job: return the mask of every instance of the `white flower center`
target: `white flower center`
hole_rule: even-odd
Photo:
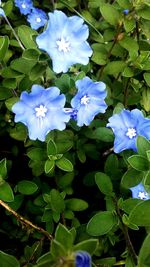
[[[56,41],[57,47],[60,52],[63,51],[65,53],[70,51],[70,42],[65,39],[62,37],[61,39]]]
[[[24,9],[26,8],[26,4],[24,3],[20,6]]]
[[[139,192],[138,194],[138,198],[142,199],[146,199],[147,197],[147,193],[143,192]]]
[[[44,118],[47,111],[47,108],[45,106],[41,105],[40,106],[35,108],[36,113],[36,117],[40,118]]]
[[[137,135],[136,130],[137,129],[132,128],[128,128],[128,130],[126,134],[126,136],[127,136],[131,139]]]
[[[41,18],[39,17],[37,17],[36,20],[37,23],[40,23],[41,22]]]
[[[89,95],[85,95],[80,99],[80,103],[84,105],[85,105],[89,104],[90,100],[91,99],[87,96]]]

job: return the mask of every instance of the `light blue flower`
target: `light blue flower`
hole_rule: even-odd
[[[137,186],[133,187],[130,188],[130,189],[132,192],[132,197],[135,198],[141,199],[144,200],[150,199],[150,196],[146,191],[142,183],[138,184]]]
[[[5,17],[6,16],[4,11],[1,7],[0,9],[0,16]]]
[[[75,256],[75,267],[91,267],[91,258],[90,254],[84,251],[79,251],[81,252],[77,252]]]
[[[61,11],[54,10],[54,13],[49,13],[49,19],[47,27],[45,31],[36,38],[37,46],[48,53],[52,60],[53,68],[54,72],[58,73],[63,72],[67,72],[70,67],[74,64],[79,63],[85,65],[89,63],[89,58],[92,54],[92,50],[86,40],[87,40],[89,33],[88,26],[84,24],[83,19],[77,16],[68,17]]]
[[[15,6],[19,8],[21,14],[22,14],[26,15],[30,13],[32,8],[33,8],[33,4],[31,0],[15,0],[14,3],[15,1]]]
[[[78,127],[79,126],[83,126],[84,124],[87,126],[91,123],[95,116],[99,113],[105,113],[107,106],[104,100],[107,94],[106,89],[106,85],[102,82],[93,82],[89,77],[85,77],[82,79],[75,82],[76,86],[78,89],[78,91],[71,101],[71,105],[73,109],[77,111],[76,118]]]
[[[47,17],[46,13],[42,10],[37,8],[33,8],[30,14],[28,14],[27,19],[27,20],[30,24],[31,28],[36,30],[45,25],[47,21]]]
[[[46,136],[49,131],[56,129],[60,130],[64,130],[66,126],[66,122],[69,122],[70,116],[63,111],[65,103],[65,97],[62,93],[60,96],[60,90],[56,87],[52,87],[45,89],[39,85],[33,85],[32,88],[31,93],[27,93],[26,91],[22,92],[19,102],[15,103],[12,108],[12,110],[15,114],[15,122],[21,122],[28,127],[29,135],[30,139],[34,140],[38,139],[44,141]]]
[[[125,15],[128,15],[129,11],[128,9],[124,9],[123,12]]]
[[[141,111],[137,109],[134,109],[131,111],[123,109],[119,114],[116,114],[109,118],[109,122],[106,127],[111,127],[114,133],[115,137],[114,146],[114,150],[116,153],[120,153],[122,151],[127,149],[131,149],[135,151],[137,151],[136,142],[137,136],[139,135],[143,136],[149,140],[150,140],[150,119],[144,117]]]

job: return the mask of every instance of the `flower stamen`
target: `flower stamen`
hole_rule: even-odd
[[[57,47],[60,52],[63,51],[65,53],[70,51],[70,42],[65,39],[62,37],[61,39],[56,41]]]
[[[37,23],[40,23],[41,22],[41,18],[39,17],[37,17],[36,20]]]
[[[26,4],[24,3],[20,6],[24,9],[26,8]]]
[[[135,128],[128,128],[128,132],[127,130],[126,135],[127,136],[131,139],[135,137],[136,137],[137,133]]]
[[[143,199],[147,199],[147,193],[140,191],[138,194],[138,198]]]
[[[36,117],[40,118],[44,118],[46,114],[47,110],[47,108],[45,106],[41,105],[40,106],[35,108],[36,113]]]
[[[80,103],[84,105],[85,105],[89,104],[90,100],[89,96],[88,95],[84,95],[80,100]]]

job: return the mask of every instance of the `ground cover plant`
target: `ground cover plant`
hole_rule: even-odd
[[[41,1],[21,0],[0,0],[0,219],[0,266],[5,267],[118,267],[150,267],[150,262],[150,87],[150,0],[45,0]]]

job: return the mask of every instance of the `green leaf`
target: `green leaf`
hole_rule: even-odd
[[[106,142],[112,142],[114,139],[114,135],[111,129],[104,127],[100,127],[96,129],[92,132],[92,136],[90,136],[94,139],[95,139]]]
[[[47,253],[43,255],[38,259],[36,263],[37,263],[36,267],[43,267],[52,266],[53,260],[53,258],[51,254],[49,253],[51,252],[47,252]]]
[[[144,186],[147,192],[150,194],[150,171],[146,172],[144,179],[144,183],[143,181],[144,185]]]
[[[144,76],[144,80],[145,80],[148,86],[150,86],[150,73],[146,72],[142,75]]]
[[[113,212],[107,211],[103,211],[105,212],[100,212],[94,215],[90,220],[87,225],[87,231],[89,235],[96,236],[100,236],[108,233],[116,224],[117,223],[116,218],[112,213]]]
[[[74,144],[72,140],[65,140],[67,141],[57,142],[57,153],[60,153],[58,154],[62,153],[63,154],[70,150],[73,146],[73,144]]]
[[[9,44],[9,40],[8,36],[0,36],[0,60],[3,60],[7,52]]]
[[[150,265],[150,232],[146,237],[143,243],[139,253],[138,260],[138,266],[136,267],[149,267]]]
[[[144,174],[142,173],[144,172],[138,171],[135,169],[131,168],[127,170],[124,174],[121,181],[121,185],[125,188],[127,188],[127,189],[135,186],[140,183],[142,179]]]
[[[49,160],[49,159],[45,162],[44,169],[44,170],[47,175],[49,173],[54,169],[55,165],[55,161],[53,160]]]
[[[13,192],[10,186],[7,182],[3,181],[4,182],[0,184],[0,199],[7,202],[11,202],[14,201],[14,197]]]
[[[19,267],[20,265],[18,261],[14,256],[7,254],[2,251],[0,251],[0,259],[1,267]]]
[[[11,129],[10,132],[10,136],[15,139],[21,141],[25,141],[27,137],[27,130],[25,126],[23,124],[19,123],[17,124],[16,124],[15,128]]]
[[[43,65],[39,63],[35,64],[37,65],[34,65],[32,69],[30,69],[30,73],[29,76],[31,81],[34,81],[41,77],[42,77],[42,76],[46,70],[46,69],[45,65]]]
[[[142,155],[143,156],[147,156],[146,151],[149,150],[150,150],[150,141],[148,141],[145,137],[141,136],[138,136],[136,141],[138,154]]]
[[[109,62],[105,68],[104,67],[104,71],[106,74],[113,75],[120,74],[118,73],[123,72],[126,66],[126,63],[123,61],[116,60],[118,61],[113,61]]]
[[[146,152],[147,158],[150,163],[150,150],[149,150],[147,151]]]
[[[73,243],[74,239],[72,234],[64,225],[60,224],[59,224],[56,229],[55,234],[55,240],[62,244],[62,245],[65,249],[67,252],[67,250],[71,250]]]
[[[4,87],[10,89],[16,89],[17,85],[17,83],[16,79],[11,78],[3,80],[3,83],[2,83]],[[13,94],[11,93],[12,92],[5,89],[6,93],[7,92],[8,95],[8,92],[10,96],[13,96]]]
[[[32,182],[27,180],[23,180],[21,181],[17,184],[17,188],[20,193],[24,195],[31,195],[35,193],[38,189],[37,183],[36,185],[34,182]]]
[[[50,197],[52,210],[59,213],[63,212],[65,207],[64,199],[63,198],[59,192],[60,191],[55,190],[57,189],[52,189],[50,192]]]
[[[60,177],[58,177],[57,182],[57,183],[59,187],[59,188],[64,189],[69,186],[70,186],[74,178],[74,173],[66,173],[66,174]]]
[[[69,160],[63,156],[61,159],[57,160],[56,161],[55,163],[58,168],[65,171],[70,172],[74,171],[73,170],[73,166],[70,160]]]
[[[106,1],[104,0],[89,0],[89,5],[88,3],[89,8],[97,8],[101,6],[101,4],[102,4]]]
[[[7,175],[7,168],[6,163],[6,159],[2,159],[0,162],[0,182],[1,184],[1,180],[5,179]]]
[[[47,155],[56,155],[57,153],[57,148],[55,142],[51,139],[50,139],[47,144]]]
[[[124,27],[127,33],[132,31],[135,27],[136,26],[135,21],[134,19],[130,17],[131,18],[125,18],[124,21]]]
[[[131,58],[132,56],[134,57],[138,56],[138,52],[139,48],[137,41],[135,40],[131,37],[125,35],[119,42],[119,44],[129,52]]]
[[[116,175],[117,171],[118,171],[119,163],[117,156],[114,154],[110,154],[107,158],[105,162],[105,164],[104,169],[106,174],[111,177],[113,174],[113,176]]]
[[[125,0],[127,1],[121,0],[117,0],[118,4],[123,8],[126,9],[130,9],[132,7],[132,3],[131,5],[130,0]]]
[[[87,239],[89,240],[85,240],[75,245],[73,250],[76,251],[86,251],[91,255],[93,254],[96,249],[98,245],[98,239]]]
[[[135,206],[135,207],[131,212],[129,215],[129,222],[135,224],[139,226],[150,226],[150,200],[145,200],[143,201]]]
[[[51,246],[50,251],[53,256],[53,257],[57,259],[59,257],[64,257],[66,254],[66,252],[63,245],[56,240],[54,238],[51,243]]]
[[[136,205],[142,202],[143,200],[135,198],[128,198],[130,199],[126,199],[125,202],[124,200],[121,206],[122,209],[128,214],[134,209]]]
[[[23,74],[14,70],[9,67],[5,67],[7,68],[3,68],[1,72],[2,77],[7,78],[13,78],[22,77]]]
[[[45,149],[39,148],[34,148],[30,149],[27,153],[27,155],[31,160],[40,161],[45,161],[43,160],[47,159],[47,157]]]
[[[105,20],[112,25],[114,25],[114,26],[118,24],[121,17],[119,12],[113,5],[109,4],[102,4],[101,8],[100,6],[100,11]]]
[[[113,190],[113,188],[111,180],[105,173],[99,172],[95,174],[95,181],[99,189],[103,194],[107,195],[111,195]]]
[[[82,211],[88,208],[88,203],[85,201],[81,199],[73,198],[71,199],[65,200],[66,208],[71,210],[74,211]]]
[[[22,57],[29,60],[36,60],[37,61],[40,54],[39,50],[35,49],[30,48],[32,49],[27,49],[23,52]]]
[[[14,70],[24,74],[28,74],[32,71],[31,70],[36,63],[36,61],[34,60],[28,60],[23,58],[20,58],[13,60],[11,63],[10,67]]]
[[[139,171],[145,171],[149,169],[149,163],[147,159],[148,158],[143,157],[145,156],[138,155],[134,155],[128,158],[128,160],[129,164],[135,169]]]
[[[145,7],[142,9],[138,10],[137,14],[141,17],[147,20],[150,20],[150,14],[149,16],[150,12],[150,7]]]
[[[37,35],[37,32],[29,27],[25,25],[22,25],[18,27],[18,35],[21,41],[26,48],[30,48],[32,49],[37,47],[35,42],[33,40],[33,36]]]

